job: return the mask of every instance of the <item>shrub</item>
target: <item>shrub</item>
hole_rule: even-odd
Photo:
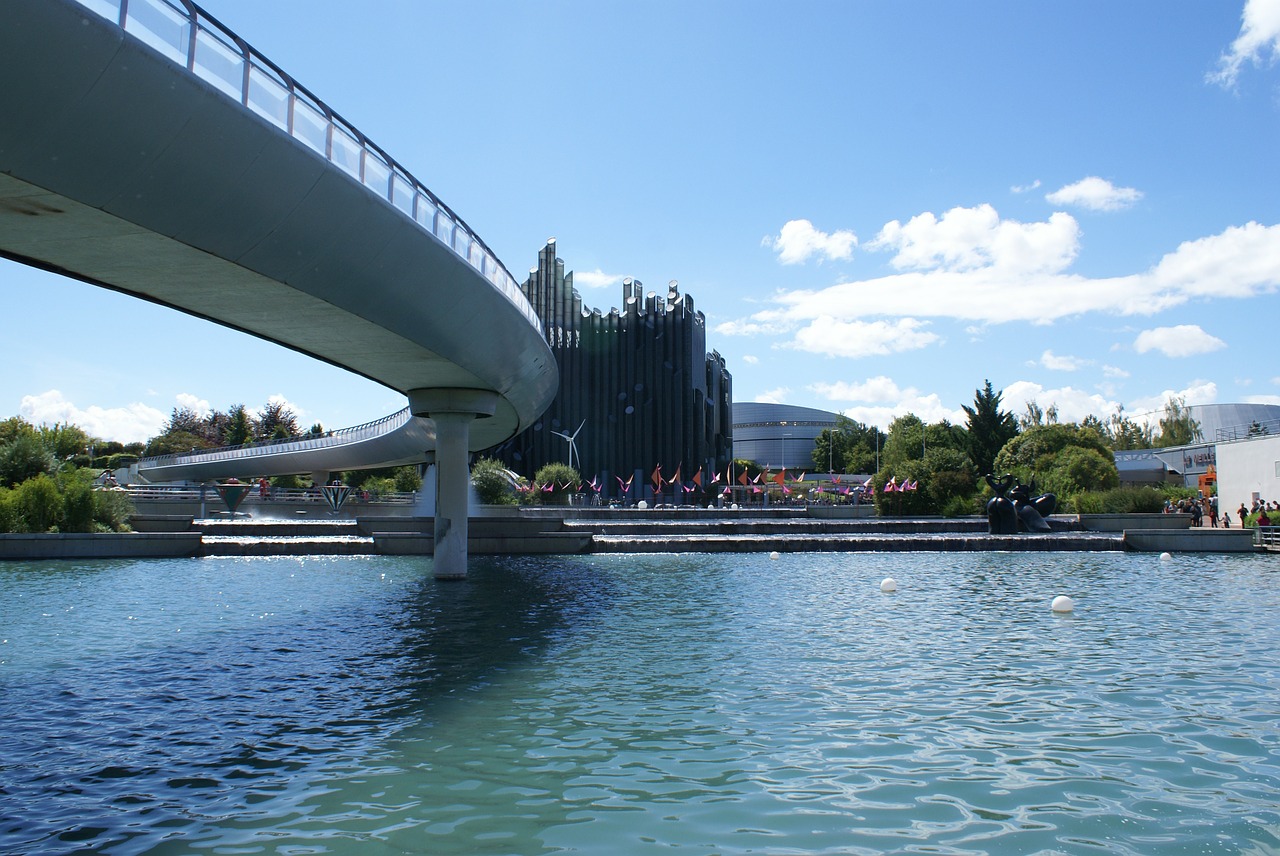
[[[64,484],[62,494],[62,509],[60,531],[67,532],[94,532],[95,506],[92,487],[80,480],[72,478]]]
[[[54,457],[35,434],[22,434],[12,441],[0,446],[0,485],[15,487],[40,474],[57,472],[57,463]]]
[[[18,527],[20,531],[38,533],[47,532],[59,525],[63,507],[62,498],[55,481],[46,474],[42,473],[36,477],[23,482],[16,490],[19,519]]]
[[[1163,492],[1151,487],[1135,487],[1129,486],[1103,491],[1083,491],[1071,495],[1071,506],[1076,513],[1084,514],[1157,513],[1163,510],[1165,499]]]
[[[562,463],[548,463],[538,470],[534,478],[535,494],[539,495],[534,501],[544,504],[567,505],[569,495],[575,492],[581,480],[578,471]],[[549,485],[552,487],[549,491],[539,489]]]
[[[14,491],[0,485],[0,533],[8,533],[17,531],[18,516]]]
[[[515,504],[517,500],[513,488],[511,477],[501,462],[490,458],[483,458],[476,461],[471,470],[471,478],[481,503],[493,505],[506,505]]]
[[[372,498],[380,498],[389,494],[397,492],[396,484],[394,479],[389,477],[373,477],[365,479],[361,486],[361,490],[368,492]]]
[[[128,521],[135,512],[132,502],[124,491],[116,490],[92,491],[95,528],[107,531],[129,531],[130,527]]]

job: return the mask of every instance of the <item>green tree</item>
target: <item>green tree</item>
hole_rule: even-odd
[[[1030,426],[1006,445],[996,457],[994,464],[996,474],[1012,473],[1022,482],[1064,494],[1078,488],[1097,490],[1117,486],[1118,478],[1113,455],[1105,440],[1095,430],[1071,424]],[[1076,452],[1065,453],[1069,449],[1092,450],[1096,456],[1087,458]],[[1080,484],[1081,480],[1094,480],[1096,484]],[[1088,467],[1097,468],[1091,472]]]
[[[41,426],[37,431],[42,442],[58,461],[65,461],[85,452],[90,445],[97,445],[97,441],[77,426],[67,423],[56,423],[52,426]]]
[[[246,407],[242,404],[234,404],[228,411],[225,429],[222,438],[223,444],[229,446],[238,446],[246,444],[252,439],[253,427],[252,422]]]
[[[254,435],[256,439],[263,440],[285,438],[300,435],[296,414],[284,402],[276,400],[267,402],[259,413],[254,425]]]
[[[1156,446],[1161,448],[1188,445],[1201,441],[1204,437],[1199,422],[1193,418],[1184,398],[1180,397],[1170,397],[1164,406],[1164,414],[1159,421],[1160,433],[1156,441]]]
[[[1107,419],[1101,432],[1113,451],[1119,451],[1154,448],[1153,429],[1148,424],[1139,424],[1129,417],[1125,415],[1123,405],[1118,405],[1114,413]]]
[[[875,470],[876,450],[884,443],[884,435],[876,428],[839,415],[835,429],[826,429],[815,439],[815,447],[811,456],[815,470],[826,472],[830,468],[839,473],[870,473]]]
[[[983,389],[975,390],[974,407],[963,406],[967,416],[968,441],[967,450],[970,459],[981,475],[993,473],[995,457],[1008,441],[1018,435],[1018,422],[1013,413],[1000,410],[1003,392],[995,392],[990,381],[985,380]]]
[[[15,439],[0,446],[0,485],[15,487],[43,473],[55,473],[58,468],[58,462],[36,433],[23,433],[19,432]]]
[[[5,445],[23,436],[37,436],[37,431],[30,423],[18,416],[15,416],[0,422],[0,445]]]
[[[926,438],[923,422],[911,412],[893,420],[889,427],[888,433],[881,451],[881,472],[892,472],[907,462],[921,460],[924,455]]]

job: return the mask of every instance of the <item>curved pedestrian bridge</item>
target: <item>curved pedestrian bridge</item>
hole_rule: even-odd
[[[407,395],[417,427],[397,429],[403,440],[428,444],[440,464],[441,504],[460,477],[464,508],[466,452],[497,444],[529,426],[551,402],[558,383],[556,365],[536,317],[511,275],[473,230],[398,162],[240,37],[187,0],[15,0],[5,5],[0,37],[0,256],[171,307],[271,341],[365,376]],[[190,357],[202,371],[236,372],[235,354]]]

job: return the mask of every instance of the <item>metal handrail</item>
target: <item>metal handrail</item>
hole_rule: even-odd
[[[286,438],[173,454],[140,458],[137,463],[138,470],[185,464],[220,460],[247,459],[263,455],[334,447],[380,436],[407,423],[411,415],[410,408],[406,407],[400,411],[367,423],[318,435]]]
[[[541,329],[541,322],[512,275],[472,228],[397,161],[265,56],[190,0],[74,0],[109,21],[296,140],[322,156],[419,225],[421,229],[460,256],[509,299],[535,328]]]
[[[1266,436],[1273,436],[1280,433],[1280,419],[1275,419],[1224,428],[1216,429],[1216,441],[1229,441]]]

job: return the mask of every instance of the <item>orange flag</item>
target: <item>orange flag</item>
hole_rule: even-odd
[[[695,475],[692,480],[698,487],[702,487],[702,468],[700,467],[698,471]]]
[[[738,483],[744,486],[748,485],[750,482],[747,472],[745,470],[740,473],[737,479]]]
[[[784,486],[785,476],[785,468],[776,475],[772,477],[772,481],[773,481],[780,486]]]
[[[660,488],[664,482],[662,477],[660,464],[656,466],[651,475],[651,480],[656,487]]]

